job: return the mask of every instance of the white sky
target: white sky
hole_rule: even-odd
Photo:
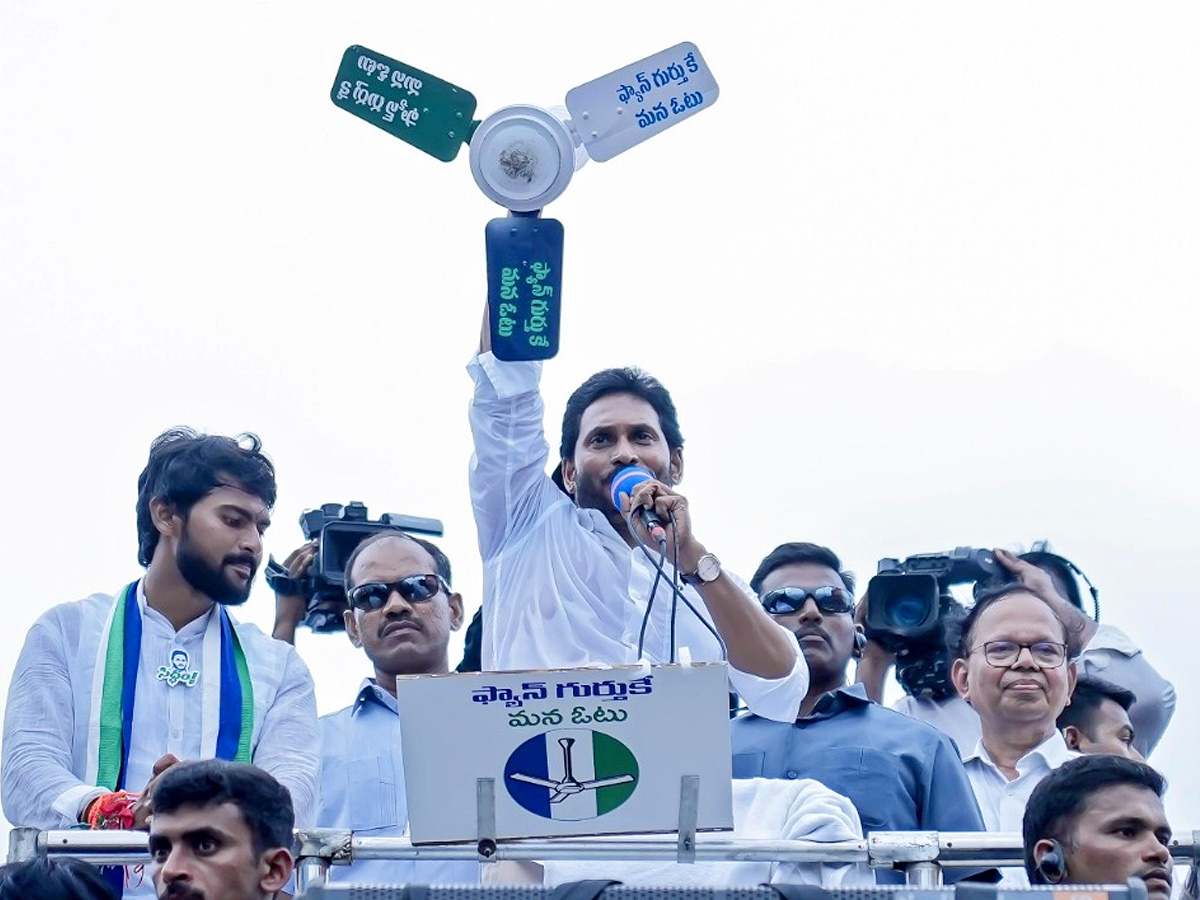
[[[673,390],[687,441],[686,493],[703,543],[745,576],[778,541],[811,539],[832,546],[865,580],[879,557],[1048,538],[1100,585],[1104,620],[1126,629],[1179,691],[1179,712],[1153,761],[1173,781],[1167,807],[1177,831],[1200,827],[1200,785],[1194,777],[1198,542],[1200,538],[1200,366],[1195,359],[1200,223],[1200,8],[1191,3],[663,3],[611,6],[546,3],[221,2],[205,5],[7,1],[0,8],[0,371],[3,389],[7,619],[0,640],[0,669],[9,673],[28,625],[47,607],[136,577],[135,481],[154,435],[180,422],[220,433],[256,430],[278,466],[281,492],[267,546],[280,559],[300,541],[299,511],[332,500],[444,519],[457,585],[474,608],[482,591],[466,488],[468,379],[463,368],[476,340],[484,284],[483,225],[501,212],[474,187],[465,156],[443,165],[332,106],[328,95],[344,48],[357,42],[474,91],[481,117],[509,103],[560,104],[568,88],[686,39],[697,43],[722,87],[714,107],[608,164],[588,164],[548,212],[566,225],[562,351],[544,373],[553,447],[565,396],[592,371],[615,364],[642,364]],[[299,648],[314,671],[322,712],[345,706],[368,665],[343,638],[302,635]],[[272,595],[261,579],[243,616],[270,628]]]

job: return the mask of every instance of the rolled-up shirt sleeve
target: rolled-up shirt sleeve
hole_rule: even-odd
[[[807,693],[809,685],[809,671],[794,634],[790,630],[780,627],[795,648],[796,658],[792,669],[786,676],[776,679],[766,679],[742,671],[730,665],[728,670],[731,687],[742,699],[753,713],[763,718],[781,722],[794,722],[799,712],[800,705]]]

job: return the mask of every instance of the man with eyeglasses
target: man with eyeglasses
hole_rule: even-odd
[[[350,829],[367,837],[395,837],[407,834],[407,814],[399,716],[396,699],[397,676],[448,673],[448,638],[463,622],[462,597],[450,588],[450,562],[434,544],[398,531],[381,531],[363,540],[346,561],[345,575],[348,610],[344,613],[346,632],[353,645],[362,649],[373,666],[374,677],[364,680],[351,706],[321,718],[321,765],[317,827]],[[479,881],[479,864],[469,861],[365,860],[331,870],[331,880],[361,883],[467,883]],[[303,609],[283,598],[277,598],[281,606]]]
[[[1054,769],[1078,755],[1070,751],[1055,721],[1067,704],[1076,679],[1075,663],[1067,655],[1068,630],[1049,604],[1019,583],[980,593],[966,620],[951,675],[959,695],[979,714],[982,737],[963,759],[988,831],[1019,832],[1026,804],[1035,786]]]
[[[1133,693],[1134,699],[1127,716],[1135,731],[1134,746],[1141,757],[1148,757],[1162,738],[1173,715],[1176,701],[1174,687],[1158,672],[1131,638],[1115,626],[1097,621],[1085,613],[1073,562],[1043,549],[1017,555],[996,548],[993,557],[1007,569],[1010,575],[1047,603],[1068,628],[1068,644],[1080,675],[1096,676]],[[955,693],[942,697],[905,694],[891,707],[943,730],[964,752],[974,747],[981,734],[978,714]],[[877,641],[870,641],[857,671],[857,678],[864,683],[871,698],[881,701],[888,671],[895,661],[894,655]],[[859,609],[859,621],[866,615],[867,597]]]
[[[830,549],[810,543],[786,543],[774,549],[760,564],[750,583],[768,614],[797,636],[810,673],[810,685],[794,723],[777,723],[751,714],[737,718],[732,724],[734,778],[815,779],[850,799],[858,810],[865,834],[877,830],[978,831],[984,827],[972,789],[952,741],[938,730],[869,700],[862,684],[847,685],[847,666],[860,655],[865,641],[853,618],[853,574],[842,570],[839,558]],[[903,883],[902,873],[878,869],[878,883]]]

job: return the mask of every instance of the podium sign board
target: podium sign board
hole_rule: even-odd
[[[477,778],[494,780],[495,834],[496,838],[540,837],[676,831],[679,826],[681,776],[699,776],[697,830],[732,829],[731,767],[726,666],[722,662],[688,666],[624,667],[399,677],[397,687],[410,830],[413,843],[478,841]]]

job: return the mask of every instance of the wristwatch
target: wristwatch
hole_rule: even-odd
[[[715,581],[721,573],[721,564],[718,558],[712,553],[706,553],[698,559],[696,572],[688,574],[681,574],[681,580],[686,584],[697,587]]]

